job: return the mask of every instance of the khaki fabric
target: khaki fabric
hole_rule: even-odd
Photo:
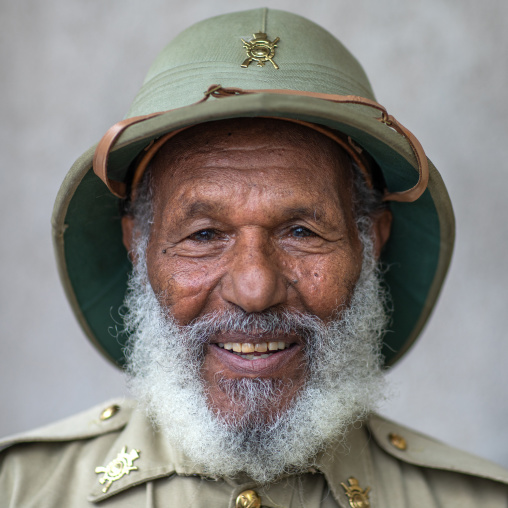
[[[0,508],[46,508],[53,507],[80,508],[98,506],[108,508],[148,507],[235,508],[237,495],[246,490],[254,489],[261,498],[262,506],[269,508],[347,508],[351,506],[341,483],[347,484],[350,477],[356,478],[362,490],[369,487],[370,507],[375,508],[397,508],[472,507],[493,508],[508,507],[508,471],[496,465],[449,447],[374,414],[365,425],[352,430],[343,444],[338,444],[317,456],[314,467],[305,474],[287,477],[267,486],[257,485],[248,478],[220,479],[211,477],[195,466],[181,453],[170,446],[131,401],[110,401],[71,418],[26,434],[12,437],[0,443]],[[104,475],[95,473],[95,467],[106,467],[125,447],[128,454],[134,449],[139,451],[139,458],[131,463],[137,468],[111,484],[106,493],[99,480]],[[103,422],[100,418],[102,411],[115,403],[121,408],[115,415]],[[407,445],[405,451],[395,448],[388,437],[392,433],[404,438]]]

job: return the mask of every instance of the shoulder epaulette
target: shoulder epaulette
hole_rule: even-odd
[[[422,467],[451,471],[493,480],[508,484],[508,470],[499,465],[445,444],[427,436],[377,415],[372,415],[369,420],[368,427],[376,443],[387,453],[401,461]]]
[[[0,452],[16,444],[35,442],[60,442],[87,439],[108,433],[120,430],[126,425],[129,420],[136,403],[126,399],[116,399],[100,404],[80,413],[45,426],[5,438],[0,441]]]

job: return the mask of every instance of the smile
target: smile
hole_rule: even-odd
[[[238,341],[210,343],[208,349],[208,360],[213,367],[213,371],[220,371],[229,376],[279,377],[285,374],[286,369],[300,365],[302,361],[301,355],[304,345],[294,340],[290,341],[238,342]],[[241,338],[245,340],[246,336]]]
[[[216,344],[221,348],[231,352],[246,360],[259,360],[264,358],[268,358],[272,355],[277,352],[291,347],[291,344],[288,344],[282,341],[269,341],[271,342],[251,343],[239,343],[229,342]]]

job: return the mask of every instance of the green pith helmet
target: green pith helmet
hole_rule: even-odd
[[[299,16],[277,10],[257,9],[210,18],[194,25],[175,38],[157,57],[125,120],[110,129],[99,145],[85,152],[74,164],[64,180],[56,200],[52,221],[55,251],[63,284],[72,307],[85,332],[99,350],[118,365],[124,364],[123,348],[126,338],[119,310],[123,302],[131,265],[122,241],[119,198],[125,191],[125,178],[134,161],[156,140],[174,131],[205,122],[240,117],[269,117],[309,123],[342,133],[356,150],[368,152],[382,172],[388,189],[393,217],[392,233],[380,259],[390,267],[385,279],[391,293],[394,311],[390,329],[384,338],[383,351],[386,365],[392,365],[413,343],[425,324],[436,301],[450,262],[454,238],[454,217],[448,194],[439,174],[412,135],[377,103],[363,69],[342,44],[322,28]]]

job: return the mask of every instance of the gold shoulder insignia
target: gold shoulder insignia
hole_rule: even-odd
[[[118,456],[105,467],[96,467],[95,473],[99,474],[103,472],[104,476],[99,480],[100,484],[106,484],[102,491],[107,492],[112,483],[118,480],[132,471],[139,469],[132,463],[139,458],[139,450],[134,449],[127,453],[127,446],[124,446]]]
[[[370,490],[370,487],[368,487],[364,490],[360,487],[357,479],[352,477],[348,479],[349,486],[341,482],[341,484],[345,491],[349,499],[349,503],[352,508],[370,508],[370,504],[368,494]]]

